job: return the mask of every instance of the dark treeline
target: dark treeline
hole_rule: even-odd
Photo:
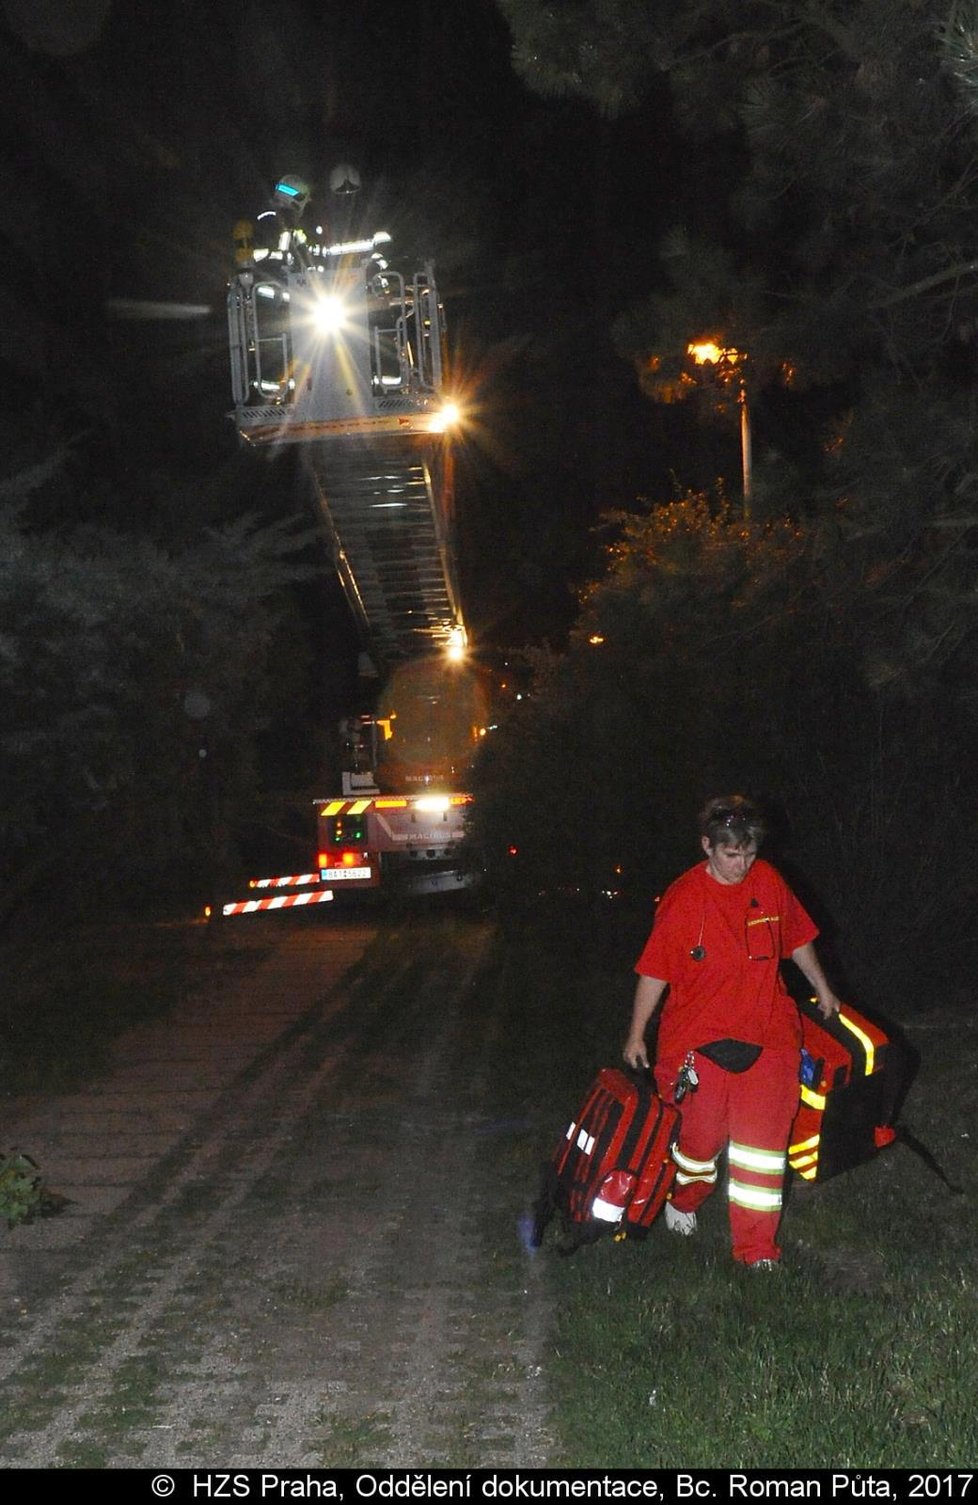
[[[0,860],[0,925],[32,911],[66,916],[140,910],[148,904],[202,902],[235,875],[246,817],[254,824],[269,773],[261,742],[269,725],[300,727],[309,674],[294,597],[300,581],[318,573],[310,532],[295,522],[261,522],[253,516],[203,530],[182,545],[103,526],[38,527],[31,502],[57,479],[53,461],[0,487],[0,697],[3,707],[0,742],[2,856]],[[315,772],[316,743],[309,737],[305,773]],[[294,783],[302,777],[302,758],[296,754],[287,770]]]

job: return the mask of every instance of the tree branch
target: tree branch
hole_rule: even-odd
[[[978,273],[978,258],[957,263],[951,267],[922,279],[883,298],[872,301],[869,306],[874,310],[893,306],[898,303],[920,295],[948,281],[952,281],[965,275]]]

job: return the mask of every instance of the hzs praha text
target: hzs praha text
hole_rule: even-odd
[[[759,1471],[707,1470],[697,1473],[668,1470],[607,1473],[483,1471],[465,1474],[411,1473],[407,1471],[373,1472],[342,1470],[335,1473],[250,1472],[246,1473],[191,1473],[180,1496],[198,1500],[293,1499],[352,1501],[431,1500],[659,1500],[665,1505],[699,1505],[706,1501],[789,1501],[798,1499],[830,1502],[890,1501],[900,1505],[952,1502],[978,1505],[978,1490],[969,1496],[972,1472],[849,1471]],[[176,1490],[174,1479],[165,1475],[166,1489],[155,1479],[152,1492],[161,1497]]]

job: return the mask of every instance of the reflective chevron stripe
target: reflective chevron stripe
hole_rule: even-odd
[[[266,899],[224,904],[221,912],[224,917],[319,904],[333,900],[333,893],[330,889],[290,895],[284,895]]]
[[[817,1173],[820,1138],[820,1133],[816,1133],[805,1140],[789,1145],[788,1156],[790,1166],[793,1171],[804,1179],[813,1180]]]
[[[439,795],[430,793],[407,796],[361,796],[354,798],[337,798],[327,801],[317,801],[320,817],[330,818],[340,815],[361,815],[372,809],[378,811],[415,809],[423,813],[441,812],[471,804],[472,795],[459,793]]]

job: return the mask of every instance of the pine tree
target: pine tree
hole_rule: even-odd
[[[674,372],[683,364],[689,340],[711,334],[748,353],[757,390],[787,370],[795,387],[835,387],[857,409],[860,392],[882,385],[943,393],[970,372],[978,304],[978,173],[976,32],[964,20],[967,7],[916,0],[707,4],[694,0],[669,6],[607,0],[557,7],[535,0],[499,0],[514,35],[514,65],[526,80],[546,92],[584,94],[604,113],[625,110],[664,78],[669,82],[675,128],[686,134],[689,153],[720,133],[733,143],[739,171],[713,188],[728,212],[726,233],[708,245],[689,225],[697,206],[681,202],[675,227],[660,249],[660,285],[646,302],[621,311],[620,342],[628,353]]]

